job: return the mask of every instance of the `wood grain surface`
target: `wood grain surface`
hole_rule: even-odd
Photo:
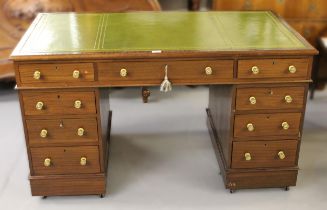
[[[265,114],[249,114],[235,115],[234,130],[234,137],[239,138],[255,136],[257,137],[261,136],[288,136],[297,138],[299,134],[300,125],[302,114],[300,113],[275,113],[271,114],[267,113]],[[281,123],[286,122],[289,124],[289,129],[284,130]],[[254,126],[254,130],[249,132],[247,126],[251,122]]]
[[[31,148],[32,163],[35,175],[65,174],[73,174],[96,173],[100,173],[99,153],[98,146],[79,146],[77,147],[61,147]],[[51,165],[48,167],[44,166],[44,161],[47,157],[51,159]],[[87,161],[86,165],[81,165],[80,162],[81,157],[86,157]]]

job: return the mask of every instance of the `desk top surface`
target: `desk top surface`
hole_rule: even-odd
[[[108,56],[118,54],[140,55],[145,53],[149,55],[182,52],[186,53],[207,52],[233,52],[288,51],[304,51],[313,53],[314,49],[305,41],[286,26],[284,22],[270,12],[260,11],[262,12],[146,12],[124,13],[86,13],[82,14],[74,13],[41,13],[34,21],[10,57],[15,60],[31,57],[53,57],[81,55]]]

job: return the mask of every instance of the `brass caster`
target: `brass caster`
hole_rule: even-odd
[[[100,194],[99,196],[100,198],[104,198],[104,194]]]
[[[235,191],[236,190],[230,189],[230,193],[233,194]]]
[[[286,191],[289,191],[289,186],[287,186],[283,189]]]
[[[42,196],[42,199],[46,199],[48,197],[46,196]]]
[[[150,95],[150,90],[146,89],[148,88],[142,87],[142,95],[143,103],[148,103],[148,99]]]

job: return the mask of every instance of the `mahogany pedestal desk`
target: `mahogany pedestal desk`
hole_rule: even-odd
[[[287,188],[296,185],[298,169],[298,160],[308,86],[311,76],[312,56],[318,52],[283,21],[270,12],[204,12],[200,13],[174,12],[163,13],[87,14],[63,13],[38,15],[11,55],[15,67],[30,167],[30,180],[32,195],[44,196],[59,195],[76,195],[95,194],[102,195],[106,193],[107,168],[111,115],[108,104],[108,87],[151,86],[159,86],[164,79],[166,68],[168,79],[172,85],[209,85],[208,126],[226,188],[232,190],[247,188],[276,187]]]

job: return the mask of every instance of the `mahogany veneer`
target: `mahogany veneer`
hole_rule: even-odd
[[[208,126],[212,141],[225,185],[232,192],[236,189],[270,187],[287,187],[296,185],[298,170],[298,159],[308,86],[310,81],[312,57],[318,52],[283,21],[269,12],[213,12],[193,13],[173,12],[169,13],[88,14],[40,14],[33,23],[27,33],[12,54],[15,66],[30,166],[30,179],[32,195],[71,195],[104,194],[106,189],[108,154],[111,119],[109,112],[109,95],[107,87],[119,87],[137,86],[142,87],[143,100],[147,102],[150,92],[144,87],[152,85],[159,86],[165,78],[165,68],[167,72],[167,78],[173,85],[209,85]],[[50,31],[55,36],[46,36]]]

